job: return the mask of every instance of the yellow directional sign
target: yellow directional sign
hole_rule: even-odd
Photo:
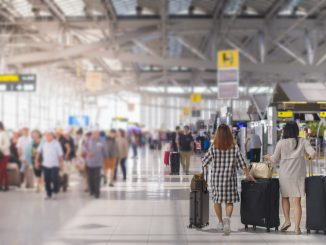
[[[278,112],[278,117],[281,118],[292,118],[293,116],[293,112],[291,111],[280,111],[282,112]]]
[[[200,103],[201,101],[201,94],[199,93],[195,93],[191,94],[191,102],[194,103]]]
[[[323,111],[319,113],[319,117],[322,118],[326,118],[326,111]]]
[[[223,51],[218,51],[218,69],[229,68],[235,68],[235,69],[239,68],[239,54],[238,50],[221,50]]]

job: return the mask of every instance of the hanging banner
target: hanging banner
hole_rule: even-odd
[[[239,54],[238,50],[222,50],[217,52],[217,58],[218,62],[217,66],[218,74],[217,72],[218,94],[218,99],[239,99],[239,76],[240,78],[239,69]]]
[[[199,93],[192,93],[191,96],[191,102],[194,103],[200,103],[201,101],[201,94]]]
[[[99,72],[95,72],[91,71],[93,72],[87,72],[86,77],[86,88],[91,91],[94,92],[101,90],[102,86],[102,74]]]
[[[182,109],[183,113],[184,116],[189,116],[190,114],[190,108],[188,107],[183,107],[183,111]]]

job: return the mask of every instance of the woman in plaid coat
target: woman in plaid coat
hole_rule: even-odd
[[[254,178],[250,175],[245,163],[244,159],[240,151],[233,138],[230,128],[227,125],[223,124],[218,127],[214,140],[214,143],[203,158],[203,165],[206,167],[211,164],[211,178],[212,198],[214,202],[214,208],[219,222],[218,227],[219,230],[223,230],[225,234],[230,234],[230,220],[233,210],[233,203],[240,201],[237,184],[237,174],[236,170],[242,169],[247,179],[254,181]],[[227,216],[224,220],[222,216],[222,204],[224,202]]]

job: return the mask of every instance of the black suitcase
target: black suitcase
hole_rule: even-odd
[[[307,177],[305,181],[306,197],[306,225],[307,233],[311,233],[311,230],[322,231],[326,234],[326,177],[322,176],[314,176],[310,177]]]
[[[190,219],[189,226],[187,227],[191,228],[195,227],[200,229],[204,227],[209,225],[209,192],[206,187],[204,190],[198,191],[191,191],[190,194],[190,216],[189,221]],[[206,170],[206,172],[206,182],[208,174]]]
[[[61,175],[60,178],[60,187],[64,193],[65,192],[66,192],[68,188],[69,182],[69,177],[67,173],[65,173]]]
[[[241,193],[241,206],[240,210],[241,216],[241,221],[245,226],[246,231],[249,225],[253,225],[254,231],[257,226],[266,228],[269,233],[271,228],[275,228],[277,231],[280,224],[279,213],[279,201],[280,197],[279,188],[279,179],[260,179],[255,182],[244,180],[241,183],[242,190]]]
[[[179,175],[180,169],[180,154],[177,152],[171,152],[170,155],[170,161],[171,175]]]

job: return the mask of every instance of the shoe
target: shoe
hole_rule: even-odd
[[[114,185],[115,184],[111,183],[110,182],[109,187],[114,187]]]
[[[230,224],[230,218],[224,218],[223,221],[223,231],[225,235],[229,235],[231,231]]]
[[[284,232],[288,230],[291,226],[291,223],[284,223],[281,228],[281,231]]]
[[[219,222],[217,226],[217,231],[219,231],[219,232],[223,231],[224,227],[222,222]]]
[[[298,229],[296,229],[295,232],[296,235],[301,235],[302,233],[300,228]]]

